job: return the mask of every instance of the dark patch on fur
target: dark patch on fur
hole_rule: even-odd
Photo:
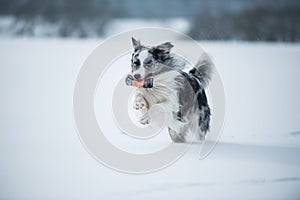
[[[170,56],[170,52],[171,48],[175,47],[169,42],[164,42],[166,43],[161,44],[150,49],[148,52],[151,53],[154,59],[162,62],[166,61],[169,57]]]
[[[132,55],[131,62],[132,70],[134,71],[139,69],[141,64],[140,60],[138,58],[139,53],[133,53]]]

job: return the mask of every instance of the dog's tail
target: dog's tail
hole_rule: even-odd
[[[194,68],[189,71],[190,74],[197,77],[204,88],[207,87],[211,79],[214,65],[211,59],[208,55],[207,53],[203,53],[200,58],[196,65],[195,64]]]

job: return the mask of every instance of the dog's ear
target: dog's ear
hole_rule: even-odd
[[[156,47],[156,48],[162,50],[160,51],[164,51],[164,53],[169,53],[172,47],[173,49],[174,45],[169,42],[166,42],[161,44],[157,46]]]
[[[157,46],[153,47],[150,51],[153,55],[154,59],[159,59],[163,61],[167,59],[169,56],[171,50],[174,46],[169,42],[164,42],[166,43],[163,43]]]
[[[139,40],[137,40],[133,37],[131,38],[132,42],[132,43],[134,50],[139,50],[141,47],[142,46]]]

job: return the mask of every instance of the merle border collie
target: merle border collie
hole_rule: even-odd
[[[209,56],[205,53],[202,54],[197,64],[195,65],[190,64],[187,60],[171,52],[173,45],[169,41],[156,46],[145,46],[139,41],[132,37],[132,42],[134,50],[131,61],[131,73],[126,78],[127,85],[132,85],[132,81],[143,82],[143,87],[137,87],[135,91],[133,108],[141,113],[139,122],[144,125],[150,124],[152,120],[148,112],[153,105],[158,104],[164,108],[169,114],[166,124],[168,128],[169,135],[174,142],[188,142],[192,135],[203,141],[210,128],[211,111],[206,96],[205,89],[208,85],[212,75],[213,63]]]

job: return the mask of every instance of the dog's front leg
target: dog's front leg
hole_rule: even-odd
[[[135,99],[133,104],[133,108],[138,111],[139,111],[141,116],[139,120],[140,123],[144,125],[145,125],[149,124],[150,118],[148,113],[149,107],[148,103],[142,95],[143,94],[138,93],[137,95],[136,93]]]

